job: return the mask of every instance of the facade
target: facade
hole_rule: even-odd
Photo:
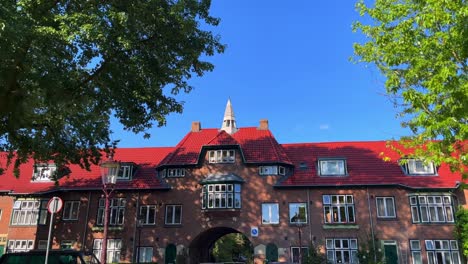
[[[319,247],[331,263],[357,263],[357,253],[375,250],[383,254],[388,263],[462,263],[460,245],[454,236],[455,224],[454,214],[459,205],[466,205],[465,192],[459,188],[462,176],[450,172],[447,165],[436,166],[409,158],[404,166],[399,164],[400,157],[389,148],[386,141],[279,144],[269,129],[267,120],[261,120],[258,127],[237,127],[231,104],[229,100],[221,129],[202,129],[199,122],[193,122],[191,130],[175,147],[161,148],[118,148],[113,158],[121,163],[120,174],[112,196],[107,254],[109,262],[203,263],[213,261],[210,250],[216,240],[229,233],[242,233],[253,243],[256,260],[267,259],[272,262],[298,262],[300,249],[306,252],[311,244]],[[87,171],[75,166],[64,172],[51,164],[35,164],[31,161],[21,166],[19,178],[15,178],[10,167],[0,178],[0,251],[22,251],[47,247],[48,225],[53,220],[52,248],[74,248],[94,251],[97,255],[101,254],[104,204],[98,165]],[[52,218],[47,211],[47,201],[55,195],[64,201],[64,208]],[[65,174],[56,185],[49,177],[54,173]]]

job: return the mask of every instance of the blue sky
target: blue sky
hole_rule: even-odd
[[[203,128],[220,128],[227,99],[231,98],[238,127],[258,126],[260,119],[268,119],[271,131],[280,143],[386,140],[399,138],[410,133],[408,129],[401,128],[396,109],[385,94],[384,79],[377,70],[362,64],[351,63],[349,59],[353,54],[352,43],[364,41],[361,34],[352,32],[351,25],[359,17],[354,7],[355,1],[332,0],[328,1],[257,1],[239,0],[233,1],[213,0],[211,14],[222,19],[220,25],[212,30],[228,45],[225,53],[208,58],[215,66],[215,70],[189,82],[196,88],[188,94],[178,95],[178,99],[185,101],[183,114],[170,114],[165,127],[150,129],[151,139],[143,139],[143,135],[124,131],[115,121],[112,126],[114,140],[120,139],[119,147],[175,146],[190,129],[192,121],[200,121]]]

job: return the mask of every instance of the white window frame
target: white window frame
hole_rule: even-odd
[[[394,197],[376,197],[376,205],[377,217],[380,218],[396,218],[396,213],[395,202]],[[381,211],[379,206],[379,201],[382,201],[383,208],[381,208],[384,211]]]
[[[262,224],[279,224],[279,204],[277,203],[263,203],[262,206]]]
[[[157,205],[142,205],[140,206],[139,215],[140,223],[143,225],[155,225],[156,223],[156,217],[157,209]],[[151,217],[151,211],[153,211],[153,217]],[[146,212],[143,212],[143,211],[146,207]]]
[[[411,254],[412,264],[422,264],[422,257],[420,241],[418,240],[410,240],[410,248]]]
[[[326,255],[328,263],[358,263],[358,256],[357,258],[358,250],[358,243],[356,238],[330,238],[326,240]],[[345,262],[344,259],[346,253],[349,257],[349,262]],[[337,258],[340,258],[340,261],[337,261]]]
[[[109,208],[110,213],[109,218],[109,225],[116,226],[122,226],[124,223],[126,204],[126,198],[113,198],[108,202],[110,203]],[[104,221],[105,204],[105,200],[106,199],[103,198],[99,199],[98,210],[97,225],[102,226]]]
[[[223,150],[212,150],[208,151],[208,157],[209,163],[234,163],[235,161],[235,150],[231,149],[225,149]]]
[[[291,263],[295,264],[300,262],[298,261],[300,256],[295,254],[299,254],[299,247],[297,246],[291,246],[290,249]],[[301,251],[302,255],[301,255],[303,259],[306,257],[309,251],[309,248],[305,246],[303,246]]]
[[[117,175],[117,180],[131,180],[133,175],[133,165],[131,164],[121,164],[119,168],[119,171]]]
[[[168,225],[181,225],[182,223],[182,216],[183,210],[182,205],[178,205],[172,204],[170,205],[166,205],[165,210],[165,224]],[[177,216],[176,210],[180,210],[179,217],[179,219],[176,219],[176,214]],[[171,210],[171,215],[169,215],[169,208],[173,208]]]
[[[449,195],[431,194],[426,195],[410,195],[409,197],[413,223],[452,223],[455,221],[454,212],[452,201],[452,197]]]
[[[433,176],[437,175],[437,170],[435,165],[433,162],[429,162],[425,163],[424,161],[417,159],[407,159],[402,163],[402,168],[406,175],[415,176]]]
[[[168,169],[167,170],[167,176],[168,178],[179,177],[184,177],[185,175],[185,169],[183,168],[170,168]]]
[[[28,200],[18,200],[14,202],[14,208],[12,212],[11,219],[11,225],[18,226],[38,225],[42,225],[46,224],[47,218],[47,206],[48,200],[26,199]]]
[[[319,159],[318,162],[318,174],[321,176],[347,176],[347,166],[346,159],[343,159],[335,158],[333,159]],[[330,168],[334,168],[332,167],[337,167],[337,171],[331,171]]]
[[[303,202],[298,202],[296,203],[289,203],[289,223],[292,224],[304,224],[308,222],[308,212],[307,203]],[[301,219],[301,221],[292,221],[293,218],[296,217],[296,210],[298,214],[299,217],[301,208],[304,208],[305,212],[304,213],[305,219]]]
[[[55,164],[38,164],[34,165],[33,173],[31,181],[34,182],[50,182],[54,179],[52,179],[53,174],[57,171],[57,168]]]
[[[202,209],[237,209],[241,208],[241,185],[237,183],[218,183],[216,184],[207,184],[203,185],[202,190]]]
[[[138,263],[150,263],[154,262],[152,260],[154,252],[153,247],[148,247],[140,246],[142,247],[137,247],[137,253]],[[141,255],[140,253],[141,251]]]
[[[119,263],[120,261],[120,257],[122,245],[122,239],[107,239],[107,263]],[[102,258],[101,257],[102,249],[102,239],[95,239],[93,243],[93,252],[98,259]]]
[[[458,244],[457,240],[425,240],[426,252],[428,263],[438,264],[460,264],[461,262]],[[444,261],[441,263],[438,262],[437,254],[442,254],[441,258]],[[449,263],[445,263],[445,259],[450,258]]]
[[[62,219],[65,220],[78,220],[79,214],[80,205],[80,201],[65,201],[64,204],[63,215]]]
[[[355,223],[356,220],[354,198],[353,195],[329,195],[327,194],[322,196],[323,200],[323,207],[324,223],[329,224],[342,224]]]
[[[8,247],[8,252],[26,252],[34,249],[34,240],[10,240],[9,239],[7,249]]]

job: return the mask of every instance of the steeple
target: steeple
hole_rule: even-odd
[[[232,107],[230,99],[228,99],[226,107],[222,125],[221,130],[223,130],[230,134],[232,134],[236,132],[237,130],[234,113]]]

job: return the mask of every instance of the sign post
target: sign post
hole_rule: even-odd
[[[58,212],[62,209],[63,205],[63,201],[61,198],[57,197],[52,197],[49,201],[47,205],[48,212],[51,213],[49,229],[48,236],[46,252],[45,260],[45,264],[49,263],[48,262],[49,249],[50,245],[51,235],[53,220],[53,218],[54,214]]]

